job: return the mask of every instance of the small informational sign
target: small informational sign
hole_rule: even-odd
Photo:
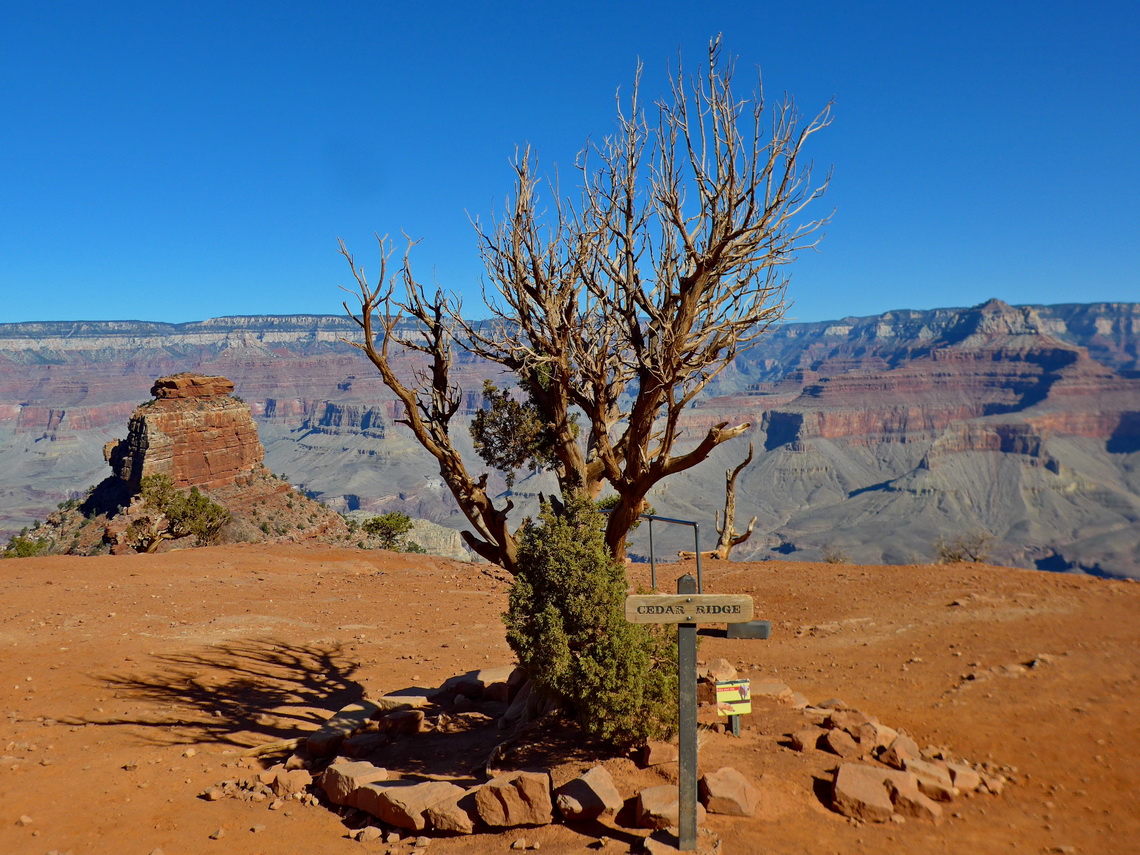
[[[751,596],[740,594],[683,594],[671,595],[654,594],[650,595],[629,595],[625,601],[626,619],[633,623],[685,624],[730,623],[750,621],[753,616],[753,600]]]
[[[718,715],[727,716],[737,716],[744,714],[751,713],[752,710],[749,679],[720,682],[715,683]]]

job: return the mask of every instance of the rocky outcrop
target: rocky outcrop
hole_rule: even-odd
[[[248,482],[265,455],[248,404],[231,396],[234,384],[223,377],[184,373],[158,379],[151,390],[154,400],[139,406],[131,416],[127,439],[107,444],[104,454],[116,477],[127,484],[131,493],[137,492],[142,478],[157,474],[168,475],[177,487],[219,488]]]

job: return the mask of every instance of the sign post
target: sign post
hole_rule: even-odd
[[[697,594],[697,581],[687,573],[677,580],[677,595],[630,595],[625,600],[626,619],[635,623],[670,623],[678,625],[678,706],[679,746],[678,793],[679,815],[678,848],[682,851],[694,851],[697,847],[697,780],[698,776],[696,636],[698,623],[732,623],[750,621],[753,615],[753,599],[747,595],[731,595]]]
[[[697,726],[696,623],[681,623],[678,627],[679,770],[678,775],[679,821],[678,848],[682,851],[691,851],[697,849],[697,815],[696,811],[698,767]],[[695,579],[687,573],[678,580],[678,594],[695,595],[697,589]]]

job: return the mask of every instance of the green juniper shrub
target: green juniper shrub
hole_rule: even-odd
[[[380,543],[380,548],[401,551],[412,551],[407,549],[406,536],[413,529],[413,523],[408,514],[400,511],[394,511],[379,516],[371,517],[362,524],[361,529],[367,534],[378,539]]]
[[[132,523],[128,528],[128,535],[141,551],[154,552],[162,541],[194,536],[201,546],[214,541],[221,529],[230,518],[230,513],[193,487],[187,494],[179,490],[167,475],[155,474],[143,478],[139,489],[150,514]]]
[[[15,534],[9,541],[2,554],[3,558],[17,558],[32,557],[49,553],[51,548],[51,542],[44,538],[33,538]]]
[[[504,616],[508,641],[539,695],[560,699],[577,716],[588,732],[624,748],[669,735],[676,725],[676,629],[628,623],[623,612],[627,583],[623,566],[611,557],[604,541],[602,517],[587,499],[570,499],[561,515],[544,503],[539,521],[528,520],[524,525],[518,551],[518,569],[510,594],[508,611]]]

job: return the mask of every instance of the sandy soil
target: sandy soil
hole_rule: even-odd
[[[354,843],[340,817],[325,806],[292,805],[273,812],[263,803],[198,798],[206,788],[247,771],[240,756],[246,747],[308,732],[346,702],[413,684],[431,686],[454,674],[511,661],[499,618],[507,586],[488,569],[441,559],[327,548],[238,546],[135,556],[9,560],[0,564],[0,853],[235,853],[410,852],[412,844]],[[778,679],[815,701],[836,697],[914,735],[920,744],[942,745],[973,762],[1009,767],[1005,793],[958,799],[943,824],[855,824],[827,810],[819,798],[836,758],[818,751],[804,756],[782,744],[804,718],[790,707],[758,703],[740,738],[709,733],[701,746],[702,771],[731,764],[761,784],[763,798],[756,818],[709,817],[705,824],[727,853],[1036,852],[1136,853],[1140,832],[1140,620],[1140,585],[973,565],[950,567],[869,567],[770,562],[705,566],[706,591],[750,593],[774,630],[769,641],[731,641],[715,628],[704,631],[699,658],[726,657],[753,679]],[[541,852],[626,852],[644,832],[617,824],[608,829],[547,828],[431,841],[430,853],[506,852],[519,836],[541,844]],[[638,771],[626,760],[613,760],[621,790],[669,779],[670,769]],[[658,568],[670,588],[682,567]],[[1042,653],[1052,661],[1023,669]]]

